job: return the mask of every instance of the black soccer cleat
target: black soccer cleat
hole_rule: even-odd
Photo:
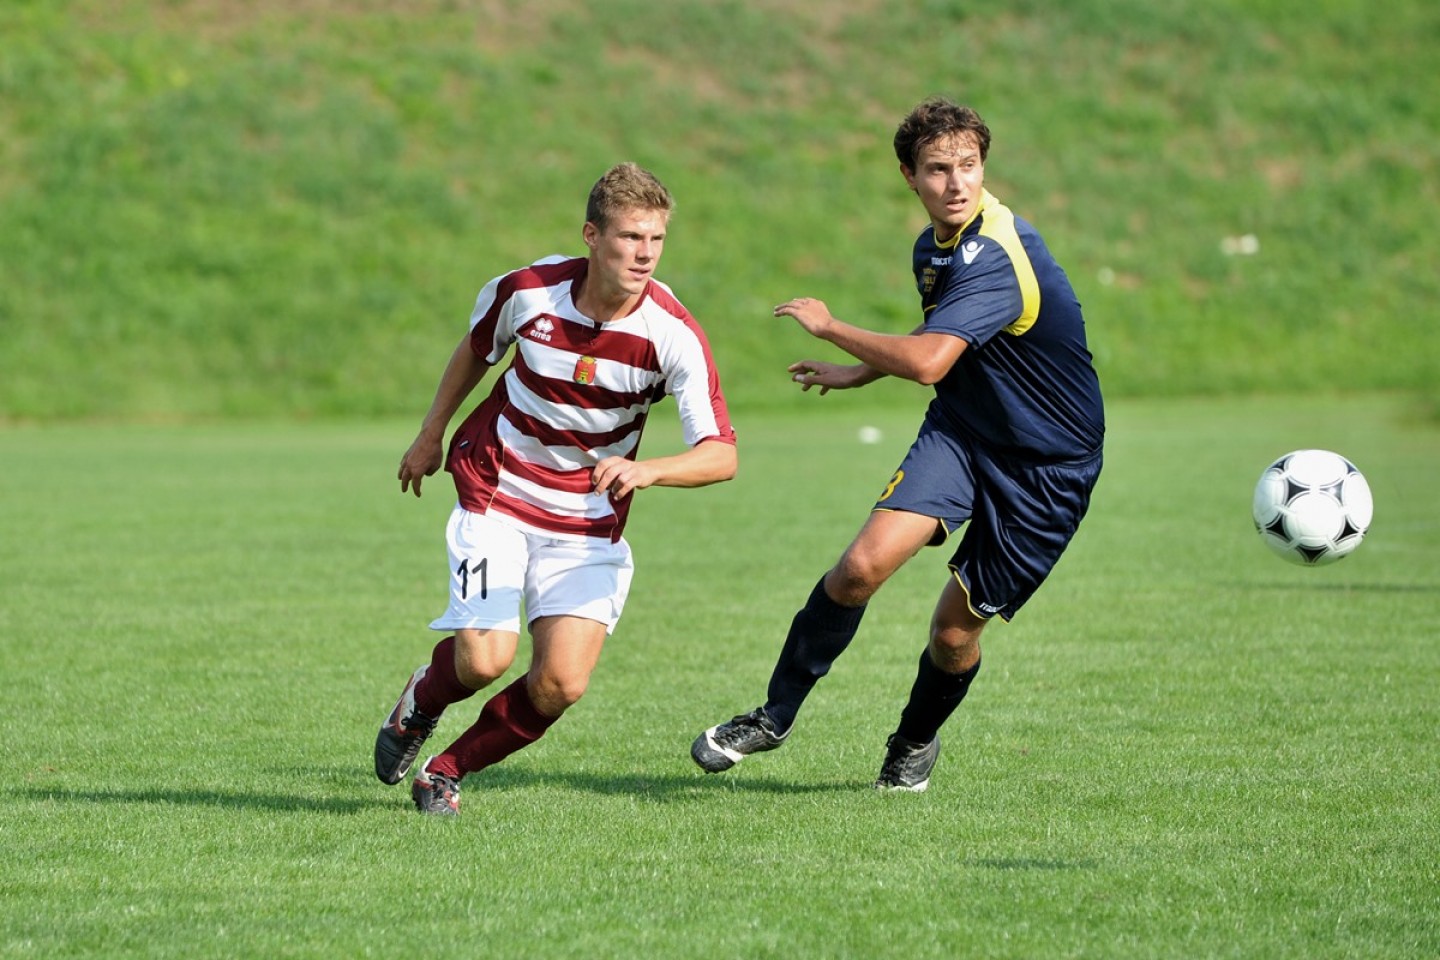
[[[413,690],[428,669],[428,664],[417,669],[407,683],[394,707],[380,728],[376,738],[374,755],[376,776],[384,783],[394,785],[402,779],[414,762],[422,745],[435,728],[436,720],[416,710]]]
[[[887,740],[887,750],[880,774],[874,784],[876,789],[888,791],[924,792],[928,787],[930,775],[939,755],[940,743],[938,735],[927,744],[914,743],[893,733]]]
[[[729,721],[710,728],[700,735],[692,744],[691,755],[696,764],[709,773],[718,773],[729,769],[748,755],[775,749],[783,743],[789,732],[778,734],[773,722],[761,706],[747,714],[735,717]]]
[[[412,783],[412,799],[417,809],[423,814],[441,816],[455,816],[459,814],[460,794],[460,782],[443,774],[429,771],[428,767],[433,757],[420,769]]]

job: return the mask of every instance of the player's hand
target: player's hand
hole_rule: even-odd
[[[401,485],[402,494],[412,488],[415,496],[420,497],[423,478],[435,474],[443,464],[444,454],[442,442],[422,435],[415,440],[402,458],[397,475]]]
[[[870,381],[861,376],[866,367],[862,365],[845,365],[813,360],[805,360],[792,364],[787,368],[791,375],[793,381],[801,385],[803,392],[818,385],[822,396],[832,389],[848,389],[861,386]]]
[[[777,317],[788,316],[793,318],[811,335],[819,337],[835,320],[824,301],[806,297],[799,297],[776,306],[773,313]]]
[[[656,480],[655,471],[646,463],[613,456],[602,459],[593,469],[592,480],[596,493],[607,492],[615,499],[622,499],[635,490],[651,486]]]

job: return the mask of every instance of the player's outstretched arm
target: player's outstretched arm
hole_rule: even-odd
[[[795,382],[801,385],[803,391],[807,391],[812,387],[819,387],[822,396],[832,389],[851,389],[861,387],[883,378],[886,374],[863,363],[846,365],[813,360],[803,360],[792,364],[787,368]]]
[[[454,351],[440,380],[435,397],[416,438],[402,458],[397,476],[400,481],[402,493],[412,489],[416,497],[420,497],[423,478],[435,474],[444,463],[444,432],[458,408],[481,381],[491,366],[473,352],[468,332]]]
[[[922,328],[908,335],[896,335],[873,332],[841,321],[832,315],[823,301],[801,297],[779,305],[774,310],[775,316],[791,316],[811,335],[834,344],[875,371],[928,385],[938,382],[948,372],[967,345],[964,339],[946,334],[924,332]]]
[[[617,499],[628,496],[632,491],[652,486],[699,487],[734,478],[738,467],[738,457],[735,445],[721,440],[705,440],[677,455],[639,460],[631,460],[621,457],[606,457],[595,466],[592,475],[595,492],[607,491]]]

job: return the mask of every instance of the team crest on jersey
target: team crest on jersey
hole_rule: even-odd
[[[581,356],[577,360],[572,379],[578,384],[585,385],[593,384],[595,378],[597,359],[591,356]]]
[[[932,291],[938,275],[937,272],[933,266],[927,266],[922,271],[920,281],[920,291],[922,295],[928,295]]]

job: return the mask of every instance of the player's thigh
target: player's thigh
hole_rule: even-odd
[[[615,543],[591,540],[579,541],[545,540],[532,536],[530,562],[525,581],[525,608],[534,633],[534,623],[541,618],[575,617],[600,623],[607,633],[613,630],[623,611],[631,585],[634,568],[630,547],[623,538]]]
[[[503,675],[513,663],[518,649],[519,634],[511,630],[460,628],[453,631],[456,639],[454,655],[456,671],[461,680],[469,686],[478,688],[491,682]]]
[[[871,513],[860,531],[845,551],[836,569],[843,578],[878,587],[906,562],[928,544],[934,541],[941,528],[936,517],[905,511],[878,509]]]
[[[525,584],[531,560],[529,543],[525,534],[495,519],[467,511],[457,505],[447,524],[446,537],[449,568],[449,603],[446,612],[431,623],[430,628],[441,631],[498,631],[519,635],[520,613],[525,594]]]
[[[568,616],[546,616],[531,621],[533,652],[530,674],[532,679],[569,689],[574,699],[578,698],[599,660],[607,635],[607,626],[602,622],[582,617]]]
[[[875,504],[875,509],[910,513],[935,518],[942,528],[936,544],[957,529],[971,516],[976,496],[976,483],[971,450],[966,442],[944,429],[934,417],[928,415],[912,445]]]
[[[983,474],[983,495],[977,499],[975,511],[950,565],[965,590],[971,610],[985,618],[998,614],[1007,621],[1022,607],[1050,574],[1071,542],[1086,511],[1100,467],[1098,457],[1093,463],[1030,465],[986,461],[977,467]]]
[[[978,661],[980,653],[978,643],[982,632],[989,620],[973,610],[965,585],[953,575],[943,589],[932,616],[930,646],[933,661],[944,671],[956,673],[969,669]]]

